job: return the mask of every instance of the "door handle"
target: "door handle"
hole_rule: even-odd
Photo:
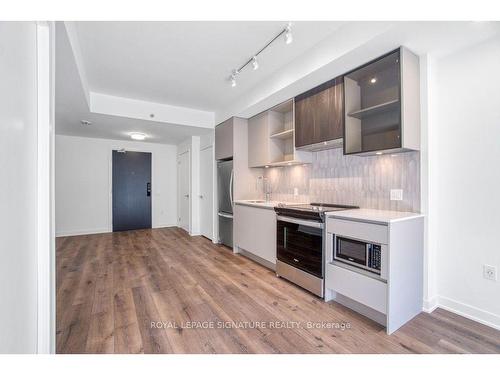
[[[202,199],[203,199],[203,195],[199,195],[199,198]]]
[[[147,194],[148,197],[151,196],[151,184],[149,181],[147,184],[147,190],[146,188]]]
[[[185,194],[187,195],[184,195],[184,197],[189,198],[189,194]]]

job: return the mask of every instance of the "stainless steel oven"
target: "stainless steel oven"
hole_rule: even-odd
[[[356,267],[361,268],[380,275],[381,271],[382,253],[382,245],[340,236],[333,237],[335,242],[333,258],[338,261],[349,264]]]
[[[276,273],[319,296],[323,297],[324,252],[323,239],[323,235],[324,223],[320,221],[302,219],[278,215],[277,218],[277,258]]]

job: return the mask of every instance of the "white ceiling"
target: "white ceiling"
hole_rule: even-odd
[[[140,131],[150,135],[148,141],[176,144],[192,135],[201,135],[212,130],[191,125],[200,125],[196,121],[186,125],[172,124],[174,119],[155,117],[156,121],[143,120],[150,117],[139,111],[104,111],[99,114],[89,106],[84,93],[112,95],[112,99],[128,98],[153,103],[210,111],[218,123],[231,116],[249,117],[257,113],[401,45],[406,46],[421,56],[428,55],[438,58],[455,51],[480,42],[500,32],[500,22],[293,22],[294,43],[287,45],[279,39],[259,57],[260,66],[257,72],[247,68],[238,76],[238,87],[231,88],[227,78],[233,68],[237,68],[284,27],[286,22],[268,22],[75,22],[70,44],[64,24],[57,23],[56,68],[56,133],[60,134],[117,139],[129,139],[128,132]],[[78,68],[75,62],[74,37],[78,40]],[[93,125],[86,127],[80,126],[80,120],[92,121]]]
[[[292,44],[286,45],[282,37],[259,56],[260,66],[257,71],[252,71],[251,66],[239,74],[237,87],[231,88],[227,80],[233,69],[238,68],[287,25],[286,21],[267,22],[76,22],[77,33],[90,91],[106,94],[211,111],[219,110],[251,87],[257,85],[274,72],[308,50],[337,29],[342,22],[294,22],[292,27],[294,39]]]
[[[86,100],[68,38],[63,24],[58,23],[56,30],[56,53],[55,112],[56,133],[65,135],[123,140],[130,140],[129,132],[142,132],[148,135],[147,141],[152,142],[170,144],[177,144],[192,135],[201,135],[211,131],[210,129],[157,122],[132,119],[123,117],[104,115],[90,112]],[[92,121],[92,126],[82,126],[80,120]]]

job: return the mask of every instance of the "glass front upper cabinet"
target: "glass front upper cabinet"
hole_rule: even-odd
[[[418,150],[420,146],[419,135],[420,131],[419,72],[419,64],[418,57],[404,48],[400,48],[369,63],[349,73],[344,76],[345,104],[344,111],[345,121],[344,144],[344,154],[354,154],[367,155],[414,150]]]

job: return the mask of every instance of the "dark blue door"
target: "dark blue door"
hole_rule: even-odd
[[[113,151],[112,156],[112,209],[113,231],[118,231],[151,228],[151,153],[139,152],[123,152]]]

